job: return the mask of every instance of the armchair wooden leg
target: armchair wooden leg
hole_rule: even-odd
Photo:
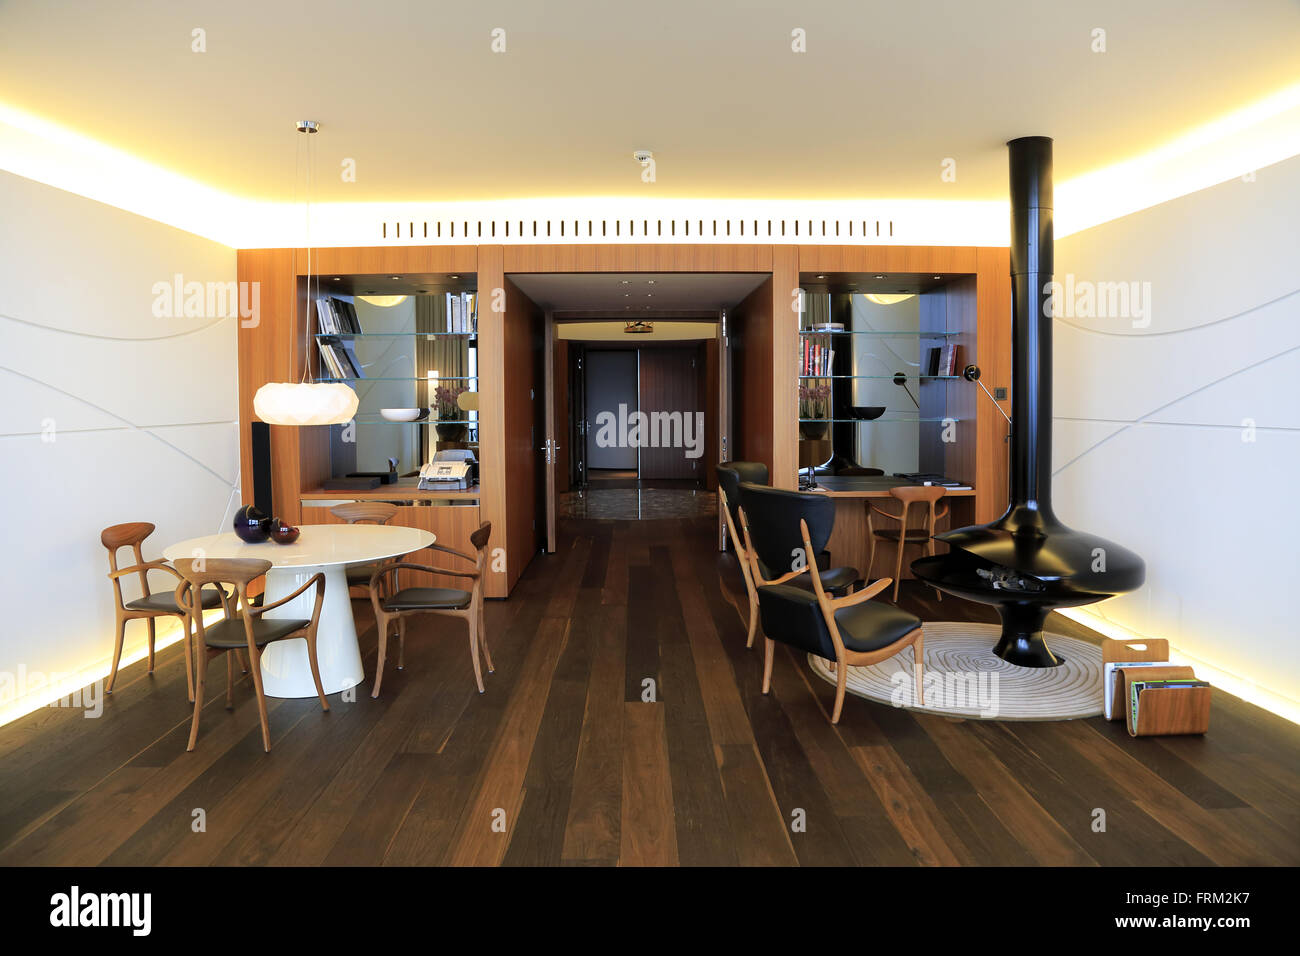
[[[152,617],[147,618],[148,636],[148,662],[147,673],[152,674],[155,669],[156,619]]]
[[[476,616],[470,613],[467,618],[471,654],[477,687],[481,695],[485,690],[482,678],[480,659],[478,649],[478,630]]]
[[[924,658],[924,638],[923,631],[919,631],[913,644],[914,666],[916,685],[916,698],[918,706],[924,706],[924,685],[923,680]]]
[[[771,638],[764,636],[764,668],[762,686],[762,693],[765,695],[769,693],[774,659],[775,642]]]
[[[309,630],[307,641],[309,661],[315,686],[324,712],[329,712],[330,708],[322,684],[318,660],[316,631],[314,627]]]
[[[247,674],[249,670],[249,666],[247,657],[243,649],[237,647],[234,652],[242,674]]]
[[[193,751],[196,743],[205,696],[205,676],[208,660],[205,646],[200,646],[195,649],[196,658],[195,663],[195,683],[194,706],[191,730],[186,751]]]
[[[748,589],[749,595],[749,612],[748,631],[746,644],[746,648],[752,648],[756,634],[758,617],[758,605],[757,596],[751,585]]]
[[[837,685],[835,701],[831,721],[832,724],[838,724],[841,714],[846,691],[847,675],[847,667],[843,662],[839,662],[836,668],[837,678]]]
[[[901,582],[901,570],[905,548],[904,529],[900,531],[900,539],[897,546],[896,565],[894,576],[893,601],[897,604]]]
[[[117,627],[113,660],[110,676],[106,686],[106,693],[112,694],[120,663],[120,659],[123,648],[126,622],[126,618],[118,616],[116,626]]]
[[[182,615],[182,622],[184,629],[183,649],[184,649],[186,672],[188,701],[192,703],[195,699],[193,656],[193,649],[194,637],[190,615]]]
[[[257,700],[258,709],[264,747],[264,752],[269,752],[271,747],[268,716],[260,666],[260,653],[254,648],[250,648],[249,652],[251,668]]]
[[[235,681],[234,668],[235,661],[231,651],[227,651],[224,655],[226,665],[227,681],[226,710],[233,710],[234,706],[234,685]]]
[[[482,601],[480,597],[478,608],[478,632],[479,642],[484,654],[487,670],[490,674],[495,672],[490,650],[486,639],[485,618]]]
[[[372,699],[377,698],[379,695],[386,658],[386,651],[390,619],[386,616],[381,615],[378,621],[378,650],[375,679],[372,694]],[[399,630],[405,622],[399,617]]]

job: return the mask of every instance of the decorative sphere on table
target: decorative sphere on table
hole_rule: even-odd
[[[233,527],[237,536],[247,543],[254,544],[265,542],[269,536],[271,519],[253,505],[245,505],[238,510],[234,518]]]
[[[270,539],[282,545],[291,544],[297,540],[300,534],[300,529],[282,522],[280,518],[271,518],[269,528]]]

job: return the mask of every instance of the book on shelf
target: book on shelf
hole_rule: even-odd
[[[324,334],[339,335],[348,335],[361,334],[362,330],[353,303],[348,301],[330,296],[318,296],[316,300],[319,331]]]
[[[829,376],[831,372],[834,350],[826,346],[805,339],[801,346],[801,377],[816,377]]]
[[[944,348],[940,374],[947,376],[952,376],[956,374],[957,362],[960,346],[954,343],[949,343]]]
[[[924,374],[928,376],[937,376],[939,372],[942,348],[936,346],[928,348]]]
[[[476,330],[476,317],[477,297],[475,293],[468,292],[454,293],[445,293],[446,326],[445,331],[451,334],[473,334]]]

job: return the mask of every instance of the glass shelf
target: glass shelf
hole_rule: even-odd
[[[395,338],[420,336],[428,338],[433,337],[465,338],[472,339],[477,337],[477,332],[428,332],[409,330],[410,331],[392,332],[333,333],[315,333],[314,338],[321,339]]]
[[[398,425],[402,426],[417,425],[425,426],[434,425],[454,425],[477,426],[479,422],[472,420],[442,420],[429,418],[411,421],[394,421],[380,417],[359,417],[355,419],[356,424],[375,425]]]
[[[802,380],[811,379],[861,379],[894,380],[897,375],[801,375],[797,377]],[[953,380],[963,378],[959,375],[918,375],[911,373],[902,373],[907,380]]]
[[[428,383],[432,382],[463,381],[477,381],[479,376],[440,376],[435,379],[418,376],[401,377],[368,376],[363,378],[346,378],[316,377],[315,382],[320,383],[372,382],[379,381],[407,381]]]
[[[958,331],[888,331],[866,330],[821,330],[800,328],[798,332],[802,335],[854,335],[884,337],[935,337],[963,334]]]
[[[883,417],[871,420],[865,419],[826,419],[822,418],[812,419],[797,419],[801,423],[838,423],[861,424],[904,423],[943,422],[952,421],[959,422],[964,420],[956,417],[925,417],[910,416],[906,417]]]

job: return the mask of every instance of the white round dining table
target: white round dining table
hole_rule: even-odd
[[[303,525],[298,540],[286,545],[268,541],[250,545],[231,532],[185,540],[163,550],[166,560],[206,557],[215,559],[258,558],[273,562],[266,576],[265,603],[271,604],[296,590],[317,573],[323,573],[325,588],[317,634],[317,656],[325,694],[339,693],[362,682],[364,675],[346,578],[347,568],[406,555],[435,543],[435,534],[411,527],[360,525]],[[273,642],[265,647],[260,658],[265,695],[282,698],[316,697],[304,638]],[[308,588],[300,597],[265,613],[267,618],[310,619],[315,599],[314,588]]]

